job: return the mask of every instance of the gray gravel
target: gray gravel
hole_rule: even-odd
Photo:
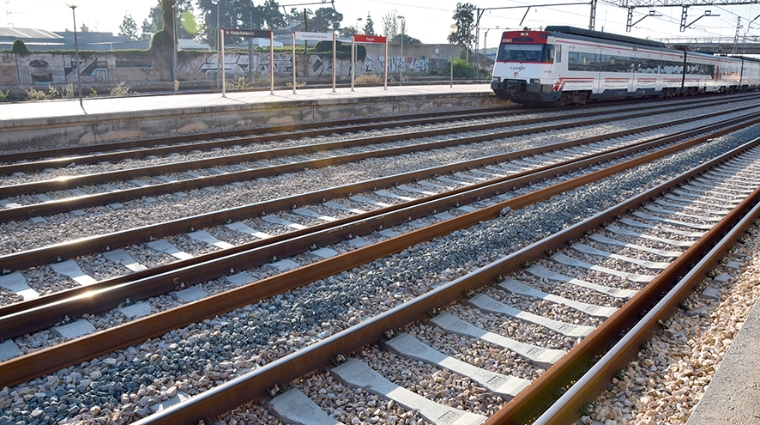
[[[403,288],[406,293],[423,292],[441,281],[450,280],[497,259],[547,234],[555,232],[634,193],[657,184],[666,178],[760,135],[760,129],[753,128],[636,169],[599,183],[557,196],[547,201],[406,250],[398,254],[260,303],[245,307],[223,317],[206,321],[173,331],[158,341],[151,341],[60,371],[55,374],[0,392],[0,424],[92,423],[123,422],[148,414],[147,406],[178,390],[193,395],[235,376],[233,371],[266,363],[310,342],[341,330],[342,326],[357,323],[365,314],[378,312],[375,298],[387,298],[389,288]]]

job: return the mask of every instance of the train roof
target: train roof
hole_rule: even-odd
[[[594,38],[640,45],[661,48],[667,48],[664,43],[652,40],[643,39],[627,36],[585,29],[569,26],[547,26],[544,31]]]

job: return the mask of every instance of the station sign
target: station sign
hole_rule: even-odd
[[[294,32],[296,40],[308,40],[329,41],[333,41],[333,33],[303,32]]]
[[[360,43],[386,43],[386,37],[382,36],[368,35],[362,35],[356,34],[358,35],[353,35],[353,41]]]
[[[265,30],[241,29],[233,29],[223,28],[224,35],[227,36],[239,37],[260,38],[270,38],[271,31]]]

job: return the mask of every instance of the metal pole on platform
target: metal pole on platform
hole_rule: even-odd
[[[220,27],[220,5],[219,0],[211,0],[213,4],[217,6],[217,25],[216,27],[219,31]],[[219,84],[220,78],[219,74],[220,72],[220,62],[221,60],[218,56],[217,61],[217,73],[216,77],[217,85]],[[217,55],[221,54],[220,53],[220,43],[218,37],[216,41]]]
[[[405,28],[405,19],[403,15],[398,15],[397,18],[403,21],[401,26],[400,49],[401,63],[399,68],[400,72],[400,76],[399,85],[402,85],[403,81],[403,72],[405,65],[405,61],[403,53],[404,32]]]
[[[333,48],[332,69],[332,75],[333,93],[337,92],[336,91],[336,35],[337,34],[333,33]]]
[[[68,4],[66,5],[72,9],[74,29],[75,43],[75,51],[76,69],[78,85],[78,91],[80,107],[83,108],[82,89],[80,71],[79,67],[80,65],[79,59],[78,44],[78,38],[77,34],[76,21],[75,10],[78,4]]]
[[[453,47],[451,43],[453,39],[449,38],[450,46],[449,52],[450,54],[450,88],[453,88],[453,60],[452,53]],[[450,34],[453,38],[453,35],[457,32],[458,28],[457,24],[453,24],[449,26]]]
[[[222,97],[226,97],[226,81],[224,69],[225,69],[224,58],[224,49],[225,51],[224,42],[224,30],[220,28],[221,46],[221,75],[222,93]]]
[[[292,75],[293,81],[292,79],[293,89],[293,94],[296,94],[296,46],[295,48],[296,35],[294,31],[292,34]]]
[[[178,34],[176,22],[176,15],[179,5],[180,4],[176,3],[172,6],[172,15],[173,37],[173,81],[177,81],[177,54],[178,38]]]
[[[249,70],[252,86],[254,83],[253,60],[253,50],[252,37],[248,37],[248,41],[249,63]],[[254,7],[253,0],[251,0],[251,3],[249,7],[249,28],[254,29],[252,16],[252,12]]]
[[[270,94],[274,96],[274,59],[273,38],[273,31],[270,31]]]
[[[356,58],[355,51],[355,47],[356,43],[354,37],[352,37],[351,58],[351,92],[354,92],[355,67],[356,63],[355,62],[355,56]]]
[[[385,45],[385,51],[384,72],[384,90],[387,90],[387,81],[388,61],[388,39],[386,36]]]

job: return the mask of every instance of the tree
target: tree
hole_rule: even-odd
[[[163,27],[163,23],[161,19],[162,12],[160,2],[156,2],[158,3],[150,10],[149,17],[144,20],[142,24],[141,31],[141,39],[147,39],[157,32]]]
[[[370,13],[368,11],[367,18],[364,28],[363,26],[363,32],[364,34],[373,35],[375,34],[374,26],[374,22],[371,17]]]
[[[403,42],[405,46],[409,45],[418,44],[422,44],[421,40],[420,40],[405,33],[403,35]],[[402,34],[397,34],[396,36],[391,39],[389,39],[389,42],[394,43],[400,43],[402,39]]]
[[[18,55],[25,56],[32,54],[26,45],[23,40],[17,39],[17,41],[16,39],[12,45],[12,47],[11,52]]]
[[[267,0],[258,6],[251,7],[251,0],[220,0],[219,5],[214,5],[211,0],[197,0],[197,6],[200,13],[204,18],[205,25],[199,35],[199,40],[208,43],[212,46],[216,46],[219,33],[219,27],[228,28],[247,28],[260,29],[267,28],[273,30],[287,26],[286,14],[279,11],[280,6],[276,0]],[[231,37],[225,42],[231,42],[242,39],[235,37]]]
[[[266,0],[262,6],[255,8],[258,9],[258,14],[269,29],[274,30],[286,27],[288,23],[286,20],[286,16],[280,11],[280,7],[276,0]],[[257,14],[255,10],[253,14]]]
[[[360,33],[360,31],[353,26],[349,26],[347,27],[343,27],[339,29],[339,35],[342,36],[351,36],[351,35]]]
[[[382,17],[383,27],[383,36],[393,39],[392,38],[399,34],[398,27],[398,12],[394,9],[386,14]]]
[[[326,32],[338,30],[343,19],[343,15],[331,7],[327,8],[320,8],[316,10],[310,26],[312,31],[317,32]]]
[[[453,18],[457,26],[457,30],[454,34],[449,34],[448,38],[449,42],[455,43],[461,46],[469,49],[474,39],[474,11],[476,8],[473,4],[467,3],[457,3],[456,10]]]
[[[139,38],[137,32],[137,25],[130,14],[126,14],[123,19],[123,21],[119,28],[119,35],[123,36],[127,36],[131,40],[136,40]]]
[[[82,23],[79,30],[81,32],[90,32],[90,30],[85,23]]]

